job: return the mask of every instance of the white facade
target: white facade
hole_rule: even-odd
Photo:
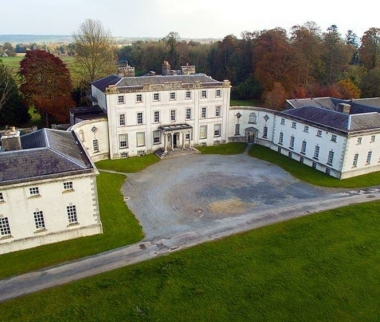
[[[102,233],[102,226],[99,213],[96,179],[97,171],[73,134],[69,132],[44,129],[21,137],[21,143],[25,149],[4,152],[0,152],[0,165],[2,169],[0,187],[0,254],[11,252],[70,239]]]
[[[301,119],[285,112],[279,112],[257,107],[235,107],[230,108],[230,123],[228,129],[229,142],[240,141],[255,143],[266,146],[293,159],[337,178],[343,179],[373,172],[380,171],[380,115],[376,113],[366,113],[355,115],[346,115],[348,126],[354,128],[345,130],[316,123],[307,118]],[[355,118],[361,118],[359,124],[363,124],[361,129],[354,129]],[[370,125],[365,125],[367,120],[371,120]],[[239,133],[235,132],[239,123]],[[329,114],[338,112],[325,111]]]
[[[108,126],[108,122],[106,117],[89,120],[83,120],[82,122],[75,124],[68,129],[68,131],[74,131],[89,155],[94,162],[109,158],[109,149]]]
[[[106,114],[108,119],[109,155],[111,159],[146,154],[161,149],[185,148],[198,145],[212,145],[227,142],[230,93],[230,81],[218,82],[203,74],[194,74],[188,75],[181,75],[129,77],[121,77],[114,75],[92,83],[92,94],[98,105]]]

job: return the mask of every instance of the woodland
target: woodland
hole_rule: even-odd
[[[100,22],[88,19],[81,26],[77,33],[73,33],[73,42],[57,44],[18,44],[13,48],[9,48],[9,42],[0,47],[0,55],[6,44],[9,55],[39,49],[57,57],[72,56],[79,65],[74,68],[70,68],[72,85],[71,94],[76,106],[88,104],[85,98],[90,82],[96,79],[116,72],[116,67],[128,64],[135,67],[136,75],[146,75],[150,70],[160,74],[163,61],[168,61],[173,69],[179,69],[183,64],[195,65],[197,72],[206,74],[218,80],[229,79],[232,85],[231,98],[237,100],[255,99],[259,105],[274,109],[284,109],[285,99],[312,97],[333,97],[347,99],[380,96],[380,28],[369,28],[360,39],[351,29],[343,35],[335,24],[324,31],[314,22],[293,26],[289,32],[282,28],[249,32],[244,32],[238,37],[229,34],[220,40],[207,42],[188,40],[182,40],[178,33],[171,32],[160,40],[138,40],[125,45],[117,44],[109,33],[105,32]],[[86,32],[93,33],[95,29],[96,36],[104,36],[107,41],[100,44],[90,55],[86,45]],[[102,60],[91,64],[91,57],[101,57]],[[76,77],[72,76],[75,68]]]

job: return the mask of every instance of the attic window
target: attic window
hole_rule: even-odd
[[[119,95],[118,98],[118,104],[124,104],[125,103],[124,99],[124,95]]]

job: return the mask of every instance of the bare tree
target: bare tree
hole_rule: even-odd
[[[79,67],[85,81],[90,82],[116,72],[116,48],[111,33],[105,29],[99,20],[86,19],[84,23],[81,24],[77,32],[72,35],[74,42],[76,55],[75,56],[78,67]]]
[[[16,86],[17,86],[12,77],[10,70],[5,66],[4,65],[0,59],[0,111],[2,108],[6,103]]]

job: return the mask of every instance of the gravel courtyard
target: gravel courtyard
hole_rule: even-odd
[[[145,234],[145,240],[155,238],[169,238],[175,235],[207,229],[211,230],[219,225],[231,224],[231,220],[241,219],[248,215],[254,218],[270,213],[272,209],[284,209],[320,199],[328,199],[340,191],[311,186],[296,179],[275,165],[248,156],[244,154],[228,156],[216,155],[202,155],[196,154],[169,159],[164,159],[159,162],[136,174],[128,174],[128,178],[122,188],[126,203],[138,219],[143,227]]]

